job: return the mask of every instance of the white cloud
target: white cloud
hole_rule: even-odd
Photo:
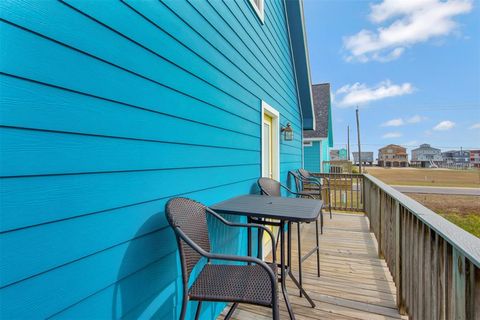
[[[411,83],[404,83],[400,85],[394,84],[389,80],[385,80],[373,87],[368,87],[366,84],[356,83],[352,85],[345,85],[336,91],[336,101],[338,106],[344,107],[367,104],[369,102],[397,96],[401,96],[406,94],[410,94],[415,90]]]
[[[408,124],[414,124],[422,122],[423,121],[427,118],[419,115],[415,115],[413,116],[405,119],[401,118],[392,119],[381,124],[382,127],[395,127],[402,126]]]
[[[383,62],[394,60],[401,56],[407,48],[417,43],[425,42],[433,38],[449,35],[456,30],[458,25],[453,19],[457,15],[469,13],[473,7],[473,0],[424,0],[420,1],[406,0],[385,0],[378,4],[371,5],[370,20],[376,24],[387,23],[392,20],[389,25],[379,27],[374,31],[363,29],[356,34],[344,38],[344,48],[349,51],[349,56],[345,57],[347,61],[355,61],[366,62],[372,60]]]
[[[411,117],[407,119],[406,118],[406,122],[410,124],[414,124],[419,123],[427,119],[426,117],[418,115],[415,115]]]
[[[385,122],[380,126],[385,127],[394,127],[401,126],[405,124],[402,118],[397,118],[399,119],[393,119]]]
[[[469,127],[469,129],[473,129],[471,130],[476,129],[480,129],[480,122],[478,123],[476,123]]]
[[[451,121],[447,120],[443,121],[442,121],[436,125],[433,129],[433,130],[438,131],[444,131],[452,129],[455,125],[455,123]]]
[[[398,138],[402,136],[403,135],[399,132],[391,132],[384,134],[382,137],[383,139]]]

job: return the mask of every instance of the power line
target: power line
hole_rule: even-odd
[[[480,111],[480,106],[468,107],[439,107],[425,108],[421,108],[413,106],[408,106],[406,107],[410,107],[415,108],[415,111],[439,111],[458,110],[476,110]],[[396,107],[385,107],[383,108],[391,109],[398,108],[398,106]],[[405,107],[405,106],[403,107],[404,109]]]
[[[480,149],[480,147],[459,146],[445,146],[431,145],[432,147],[448,149],[448,148],[453,149],[463,147],[463,149]],[[373,144],[363,143],[360,145],[365,146],[385,146],[389,144]],[[401,143],[397,145],[400,145],[406,147],[417,147],[421,145],[409,145],[401,144]],[[344,146],[347,144],[343,144],[340,143],[336,144],[333,145],[337,146]],[[356,146],[359,144],[351,144],[351,146]]]
[[[401,107],[403,109],[410,108],[414,108],[416,112],[417,111],[432,111],[447,110],[445,111],[452,110],[476,110],[480,111],[480,104],[476,104],[454,105],[439,105],[435,106],[417,105],[406,104],[401,106],[397,105],[386,106],[382,106],[382,108],[389,109],[397,109]],[[373,107],[369,107],[365,108],[365,107],[362,109],[373,109]]]

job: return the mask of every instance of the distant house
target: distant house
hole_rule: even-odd
[[[450,167],[452,167],[465,168],[470,166],[470,151],[466,150],[449,150],[451,151],[442,152],[443,164],[443,166]]]
[[[348,154],[347,149],[343,148],[341,149],[334,149],[330,150],[330,161],[347,160],[348,160]]]
[[[379,149],[378,162],[378,166],[385,167],[408,167],[408,155],[405,148],[395,144],[391,144]]]
[[[480,168],[480,150],[470,150],[470,165],[473,167]]]
[[[304,164],[305,169],[314,172],[329,172],[329,167],[327,163],[324,167],[324,162],[330,161],[330,150],[333,146],[332,119],[331,118],[331,102],[330,83],[325,83],[323,84],[317,84],[312,86],[313,103],[314,107],[315,123],[315,130],[303,130]]]
[[[443,160],[442,154],[440,149],[434,148],[427,144],[421,144],[420,147],[412,150],[411,165],[421,167],[432,167],[437,166],[442,164]]]
[[[361,159],[362,165],[373,165],[374,160],[374,156],[373,152],[361,152]],[[354,164],[358,165],[359,163],[359,161],[358,152],[353,152]]]

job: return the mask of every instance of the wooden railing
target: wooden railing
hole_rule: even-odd
[[[323,161],[322,164],[322,172],[339,173],[352,173],[352,170],[353,166],[351,161],[347,160],[333,160],[329,161]]]
[[[410,315],[410,319],[480,319],[480,239],[461,229],[407,196],[367,174],[363,178],[364,208],[370,222],[370,229],[375,234],[378,244],[378,252],[385,260],[396,284],[397,292],[397,304],[401,313]]]
[[[318,178],[324,179],[324,185],[330,188],[330,197],[326,191],[323,196],[327,202],[329,197],[330,199],[333,210],[354,211],[364,211],[363,190],[363,174],[330,173],[311,173]]]

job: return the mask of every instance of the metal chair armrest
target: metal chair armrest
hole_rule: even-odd
[[[224,224],[233,227],[243,227],[251,229],[252,228],[256,228],[261,229],[266,232],[267,232],[272,242],[271,241],[272,247],[272,254],[273,262],[276,263],[276,252],[275,247],[276,249],[275,242],[275,238],[271,230],[262,225],[258,224],[250,223],[234,223],[227,220],[217,213],[211,209],[207,207],[206,206],[206,211],[213,216],[219,220]]]
[[[313,195],[307,194],[298,194],[303,197],[303,196],[307,196],[312,199],[316,199]]]
[[[307,180],[307,181],[311,183],[319,185],[321,188],[322,184],[321,181],[319,181],[321,180],[315,177],[310,177],[305,179]]]
[[[174,230],[180,237],[184,241],[185,241],[188,245],[202,256],[208,259],[230,261],[242,262],[249,263],[253,263],[258,265],[262,267],[269,275],[272,282],[273,287],[276,283],[276,277],[271,268],[263,261],[257,258],[246,256],[229,255],[221,254],[217,254],[208,252],[203,249],[184,233],[181,228],[175,227]]]
[[[292,194],[300,196],[308,196],[313,199],[314,199],[316,198],[311,195],[305,194],[303,194],[296,192],[293,191],[286,186],[285,187],[282,183],[281,186],[282,187],[287,190],[290,194]]]

